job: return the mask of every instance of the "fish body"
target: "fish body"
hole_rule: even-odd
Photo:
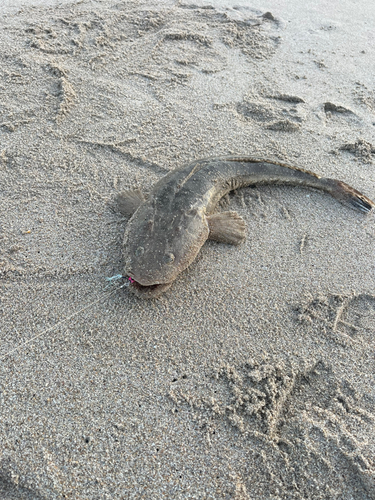
[[[235,211],[215,213],[216,206],[220,199],[230,191],[244,187],[266,184],[278,184],[310,187],[326,191],[341,202],[366,213],[372,210],[375,204],[365,196],[341,181],[321,177],[311,172],[281,163],[239,156],[230,156],[197,160],[170,172],[156,184],[146,199],[140,191],[126,191],[116,196],[119,209],[123,214],[132,215],[127,225],[124,237],[123,250],[125,264],[124,275],[132,279],[130,287],[139,297],[156,298],[169,288],[178,275],[194,261],[206,239],[210,239],[237,245],[246,238],[246,227],[242,218]]]

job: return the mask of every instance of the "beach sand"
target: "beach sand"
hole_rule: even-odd
[[[247,221],[248,239],[239,248],[207,241],[197,259],[159,300],[139,300],[125,288],[106,289],[106,278],[123,272],[122,241],[127,220],[113,210],[112,201],[120,190],[140,188],[147,193],[158,179],[184,162],[208,156],[240,154],[280,161],[347,182],[370,198],[375,199],[374,3],[340,2],[339,8],[315,1],[213,2],[192,1],[134,2],[84,0],[71,3],[4,7],[0,22],[0,488],[1,499],[294,499],[375,499],[375,324],[374,215],[365,216],[340,204],[326,194],[300,188],[268,186],[242,190],[228,197],[219,209],[234,209]]]

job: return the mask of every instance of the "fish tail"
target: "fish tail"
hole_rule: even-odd
[[[324,186],[323,189],[327,190],[332,196],[343,204],[360,211],[364,213],[369,213],[375,207],[375,203],[358,191],[347,184],[341,181],[335,179],[323,178],[321,180]]]

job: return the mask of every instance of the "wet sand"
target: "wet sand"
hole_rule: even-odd
[[[218,210],[235,210],[247,221],[248,239],[239,248],[207,241],[197,259],[158,301],[139,300],[126,289],[108,289],[105,278],[123,272],[121,245],[127,220],[113,210],[113,199],[120,190],[141,188],[146,194],[157,180],[180,164],[198,158],[239,153],[287,163],[344,181],[375,200],[375,101],[372,30],[375,7],[342,2],[339,9],[314,2],[253,2],[251,8],[222,2],[125,2],[89,0],[75,3],[5,7],[0,20],[0,490],[3,499],[298,499],[375,499],[375,421],[374,338],[375,324],[374,215],[365,216],[314,190],[277,186],[241,190],[225,199]]]

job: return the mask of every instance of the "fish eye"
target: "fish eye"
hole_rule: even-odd
[[[141,247],[138,247],[135,251],[135,256],[138,257],[142,255],[143,255],[144,251],[144,248],[140,246]]]
[[[175,259],[175,257],[173,253],[166,253],[163,257],[163,262],[167,264],[172,264]]]

